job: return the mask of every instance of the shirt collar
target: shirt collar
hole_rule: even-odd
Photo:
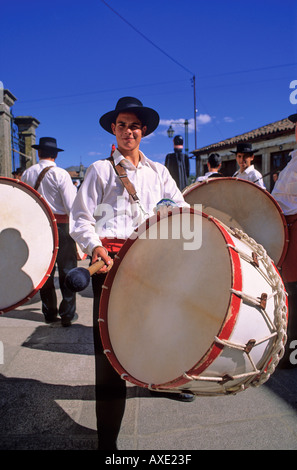
[[[47,159],[40,159],[39,162],[40,165],[43,166],[56,166],[56,163]]]
[[[113,154],[113,157],[115,165],[118,165],[119,163],[124,161],[126,166],[133,166],[134,169],[134,167],[129,160],[128,160],[116,149]],[[146,156],[145,156],[143,152],[139,151],[140,159],[139,164],[137,168],[141,168],[140,167],[148,164],[147,161],[148,160]]]
[[[245,173],[249,173],[253,171],[254,171],[254,165],[251,165],[244,170]]]

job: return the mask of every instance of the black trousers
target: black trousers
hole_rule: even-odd
[[[104,274],[96,274],[92,276],[92,284],[94,297],[93,310],[93,328],[95,359],[95,369],[96,411],[98,438],[98,450],[117,450],[116,443],[125,409],[126,399],[126,383],[113,368],[104,353],[100,335],[98,319],[99,317],[99,306],[102,288],[106,275]]]
[[[74,316],[76,309],[76,293],[67,288],[65,284],[65,278],[68,272],[77,266],[76,244],[69,234],[69,224],[65,223],[58,223],[59,248],[58,251],[55,265],[51,273],[49,278],[40,290],[40,294],[42,303],[42,309],[45,319],[51,319],[59,313],[60,317],[65,316],[70,319]],[[58,308],[57,304],[57,299],[54,281],[54,276],[56,268],[56,264],[58,268],[59,284],[62,295],[62,300]]]

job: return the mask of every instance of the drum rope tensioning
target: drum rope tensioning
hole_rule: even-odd
[[[214,338],[215,342],[224,346],[242,351],[246,354],[253,368],[252,372],[244,374],[238,374],[232,377],[227,375],[221,378],[215,377],[191,376],[185,373],[185,377],[190,380],[220,382],[223,387],[230,380],[234,380],[241,379],[245,377],[251,377],[250,386],[259,386],[266,382],[274,372],[279,362],[283,356],[287,337],[286,332],[287,318],[286,295],[280,278],[277,274],[271,260],[263,246],[259,245],[250,237],[241,230],[232,228],[233,234],[240,239],[244,239],[248,245],[250,245],[252,249],[257,250],[258,258],[262,261],[270,275],[270,281],[263,270],[257,266],[261,273],[269,282],[274,291],[269,297],[254,298],[244,293],[231,289],[231,292],[237,295],[246,302],[253,304],[260,309],[267,322],[270,326],[272,333],[268,336],[257,340],[251,339],[245,344],[238,344],[225,340],[223,341],[216,337]],[[269,359],[263,366],[259,371],[250,355],[252,348],[273,337],[277,337]],[[276,295],[279,301],[275,311],[275,319],[273,324],[265,311],[266,301]],[[232,245],[226,245],[232,248],[242,257],[248,259],[247,255]],[[250,262],[257,263],[254,258],[250,258]],[[244,389],[244,385],[239,386]]]

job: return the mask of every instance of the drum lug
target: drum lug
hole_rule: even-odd
[[[266,309],[267,300],[268,296],[266,293],[262,293],[260,299],[260,308],[264,310]]]
[[[228,374],[224,374],[226,375],[222,376],[221,381],[219,383],[223,385],[229,381],[235,380],[233,379],[235,378]]]
[[[252,349],[255,345],[256,344],[256,340],[255,339],[251,339],[246,343],[244,351],[248,354],[250,353]]]
[[[252,258],[253,260],[252,264],[257,267],[259,268],[259,263],[258,256],[256,252],[252,252]]]

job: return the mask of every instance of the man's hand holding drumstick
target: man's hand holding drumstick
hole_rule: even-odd
[[[108,251],[102,246],[98,246],[96,247],[95,247],[92,253],[92,256],[91,265],[95,263],[100,259],[105,262],[105,265],[99,269],[96,273],[107,273],[111,268],[113,264],[112,258],[108,255]]]

